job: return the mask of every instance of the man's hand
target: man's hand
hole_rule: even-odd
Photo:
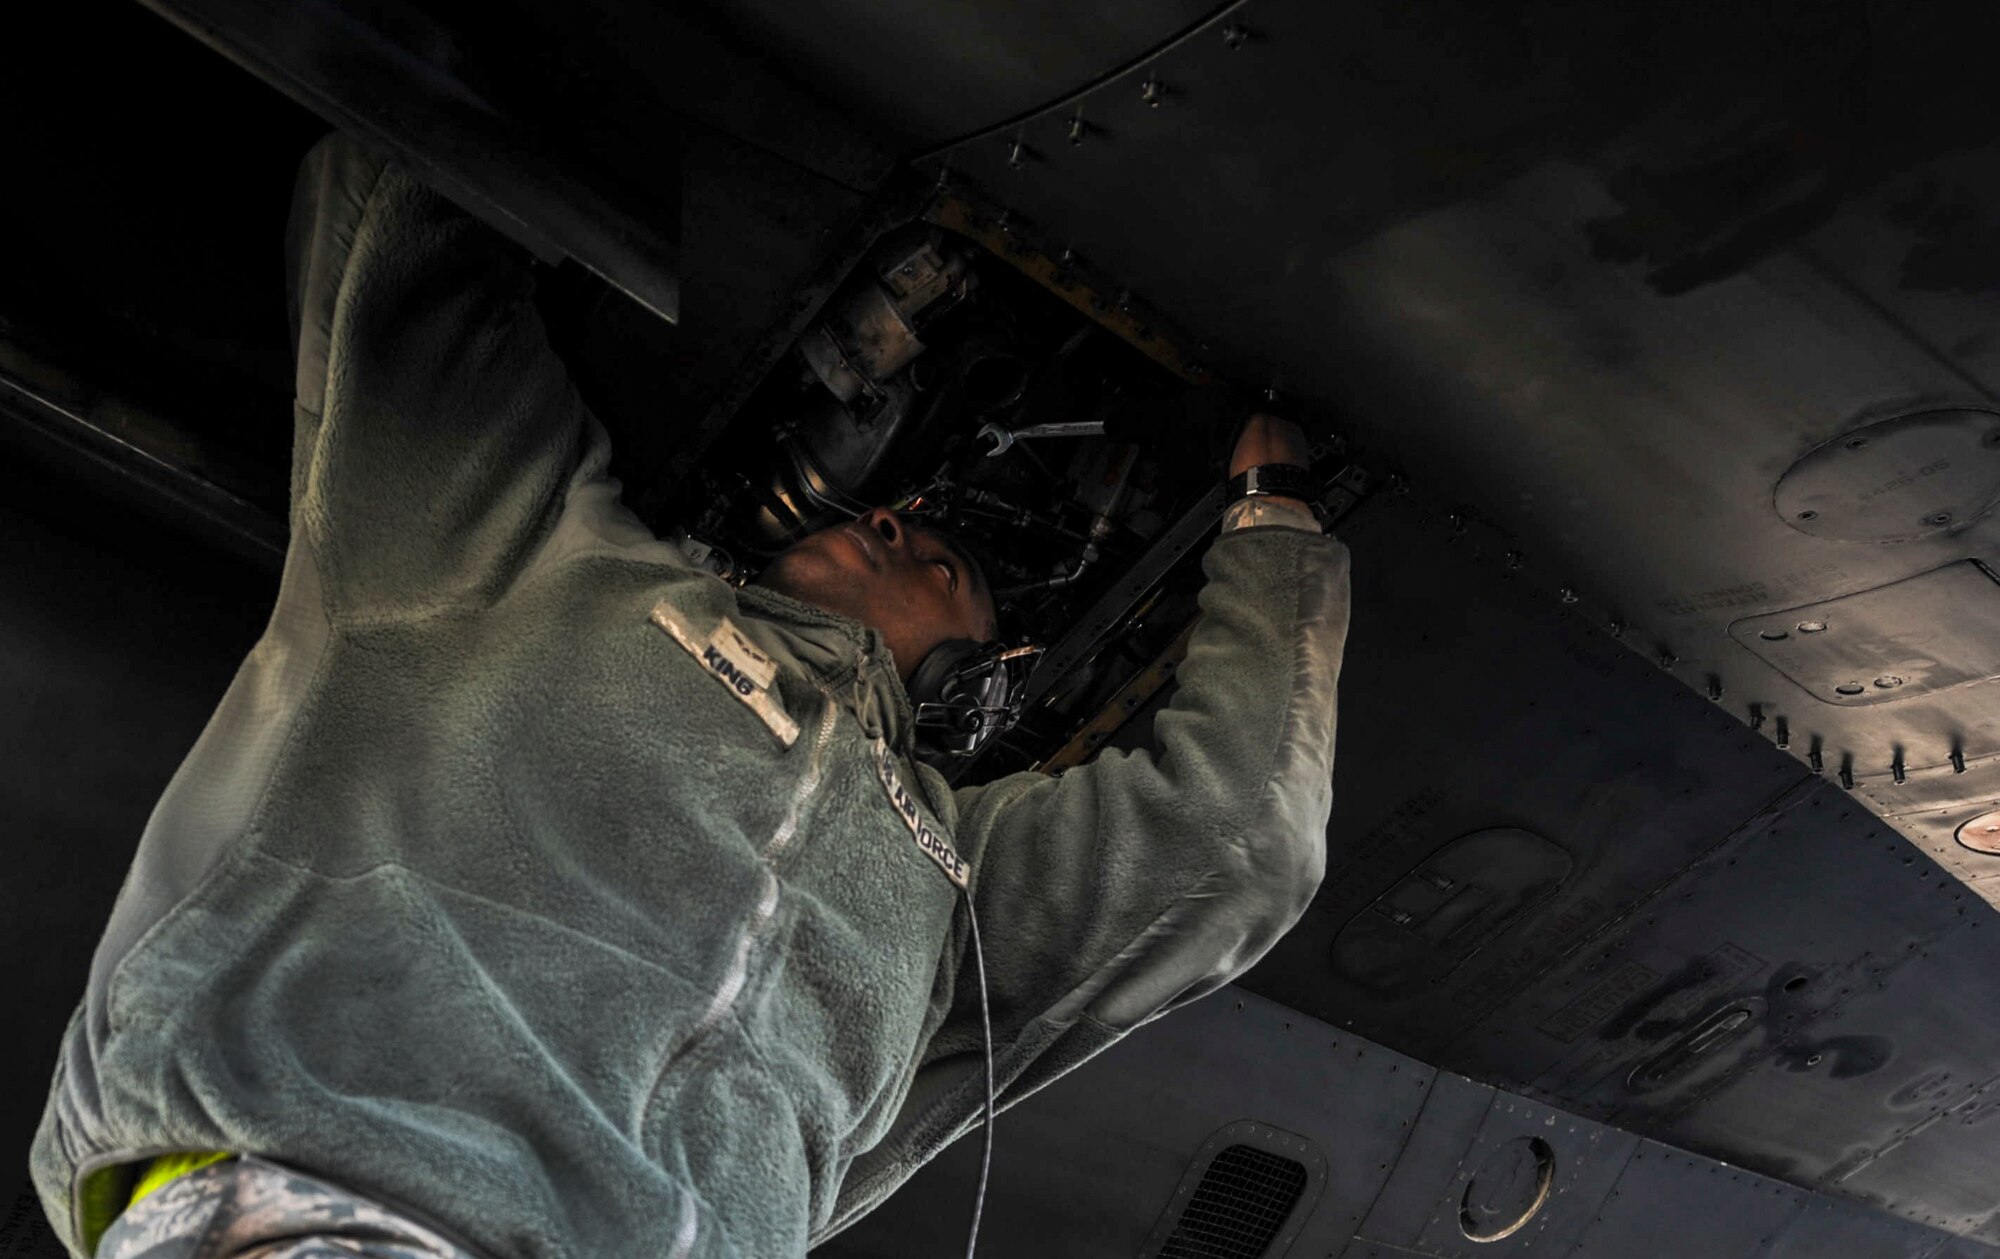
[[[1303,431],[1296,423],[1258,412],[1250,417],[1237,439],[1229,466],[1229,476],[1233,478],[1250,468],[1267,464],[1288,464],[1303,469],[1310,465],[1309,446]],[[1276,504],[1291,504],[1310,512],[1309,506],[1297,498],[1270,496],[1263,500]]]
[[[1250,417],[1237,439],[1229,466],[1229,476],[1233,478],[1251,467],[1267,464],[1289,464],[1304,469],[1310,463],[1308,442],[1298,424],[1270,415],[1258,413]]]

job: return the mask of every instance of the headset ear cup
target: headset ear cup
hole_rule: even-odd
[[[973,753],[988,734],[980,687],[966,684],[967,669],[974,669],[991,645],[968,639],[957,639],[938,644],[919,664],[906,688],[916,719],[915,733],[918,756],[943,763]]]
[[[925,655],[913,672],[906,689],[913,707],[951,702],[947,693],[961,666],[982,650],[983,644],[972,639],[955,639],[940,643]]]
[[[1022,690],[1027,680],[1027,659],[1040,652],[1038,646],[1007,648],[1001,643],[961,639],[944,642],[928,653],[913,672],[906,688],[914,713],[918,757],[943,764],[976,754],[989,740],[1011,728],[1020,715]]]

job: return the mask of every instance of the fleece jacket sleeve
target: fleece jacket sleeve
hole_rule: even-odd
[[[527,257],[505,239],[346,136],[321,141],[302,165],[287,236],[289,293],[297,353],[292,525],[296,538],[313,549],[329,610],[336,619],[404,616],[489,598],[505,585],[553,521],[585,446],[587,416],[546,336],[534,305]]]
[[[1322,878],[1331,790],[1336,690],[1349,614],[1348,555],[1340,543],[1311,531],[1269,526],[1232,532],[1215,541],[1204,561],[1208,580],[1175,695],[1155,723],[1155,749],[1105,752],[1093,763],[1054,777],[1026,772],[956,793],[956,841],[977,865],[974,899],[983,941],[1001,1105],[1017,1102],[1152,1017],[1213,991],[1252,966],[1301,916]],[[860,1217],[932,1154],[975,1122],[984,1100],[978,984],[968,950],[956,978],[953,1006],[927,1050],[891,1136],[852,1169],[826,1236]]]

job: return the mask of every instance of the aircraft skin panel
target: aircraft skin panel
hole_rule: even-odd
[[[1579,1259],[1661,1253],[1715,1256],[1719,1259],[1756,1259],[1770,1246],[1772,1238],[1794,1222],[1810,1196],[1803,1191],[1647,1140],[1634,1151],[1613,1190],[1605,1197],[1572,1253]]]
[[[1806,779],[1804,773],[1720,712],[1592,628],[1558,599],[1520,579],[1490,538],[1456,529],[1447,514],[1415,495],[1388,495],[1369,501],[1341,531],[1352,549],[1357,600],[1349,648],[1372,667],[1346,676],[1327,874],[1314,909],[1247,982],[1322,1018],[1345,1022],[1422,1057],[1441,1052],[1585,939],[1627,912]],[[1460,879],[1490,907],[1440,931],[1435,918],[1413,923],[1409,950],[1371,964],[1335,952],[1359,914],[1388,910],[1397,888],[1458,838],[1500,825],[1521,828],[1559,848],[1571,866],[1552,886],[1517,888],[1467,874]]]
[[[1960,1239],[1939,1236],[1934,1231],[1904,1220],[1820,1194],[1806,1201],[1784,1230],[1777,1235],[1758,1259],[1935,1259]]]
[[[795,74],[855,108],[882,130],[903,137],[912,149],[928,149],[986,129],[1085,87],[1108,69],[1133,60],[1231,5],[1223,0],[1110,0],[1084,5],[1048,0],[1030,2],[931,4],[921,0],[880,0],[864,5],[805,0],[710,0],[710,7],[742,34]]]
[[[1438,1204],[1446,1198],[1449,1185],[1463,1173],[1463,1156],[1487,1124],[1499,1092],[1492,1086],[1449,1073],[1440,1074],[1424,1097],[1419,1120],[1410,1131],[1399,1156],[1360,1224],[1357,1235],[1392,1243],[1413,1244],[1438,1214]]]
[[[1401,1242],[1417,1253],[1456,1256],[1567,1254],[1592,1228],[1593,1213],[1620,1182],[1641,1141],[1630,1133],[1579,1121],[1577,1117],[1512,1093],[1494,1091],[1477,1130],[1437,1166],[1451,1173],[1431,1195],[1415,1231],[1390,1229],[1387,1221],[1372,1213],[1363,1230],[1364,1237]],[[1477,1242],[1468,1236],[1464,1215],[1468,1192],[1507,1157],[1509,1148],[1524,1142],[1541,1142],[1554,1160],[1546,1207],[1512,1234]],[[1462,1078],[1442,1073],[1433,1093]],[[1432,1125],[1432,1108],[1428,1105],[1420,1135]]]
[[[1483,539],[1426,516],[1416,494],[1371,501],[1348,524],[1358,598],[1352,648],[1376,666],[1343,680],[1344,723],[1327,881],[1313,911],[1244,982],[1249,988],[1437,1063],[1729,1161],[1919,1216],[1951,1209],[1955,1227],[1977,1225],[1979,1195],[1949,1192],[1948,1166],[1988,1167],[1995,1153],[1982,1125],[1941,1128],[1902,1155],[1903,1166],[1938,1165],[1939,1179],[1903,1176],[1877,1190],[1841,1176],[1860,1161],[1902,1142],[1933,1105],[1958,1105],[1985,1082],[2000,1009],[1974,975],[1997,964],[1993,909],[1845,792],[1810,775],[1728,715],[1518,581]],[[1392,985],[1373,984],[1338,952],[1345,933],[1410,901],[1409,885],[1460,837],[1499,825],[1522,827],[1563,847],[1575,861],[1564,882],[1510,920],[1426,948],[1427,919],[1410,922]],[[1948,1092],[1912,1108],[1905,1087],[1934,1071],[1951,1077]],[[1674,1046],[1705,1035],[1698,1052],[1675,1057]],[[1458,895],[1491,894],[1476,877]]]
[[[1965,1246],[1961,1259],[2000,1253],[1917,1223],[1633,1135],[1545,1102],[1442,1072],[1234,987],[1175,1016],[1143,1027],[1090,1065],[1004,1114],[981,1238],[983,1252],[1008,1257],[1046,1254],[1051,1244],[1080,1259],[1144,1254],[1135,1231],[1108,1228],[1107,1220],[1154,1220],[1169,1207],[1181,1174],[1215,1124],[1262,1120],[1308,1139],[1331,1160],[1324,1191],[1292,1241],[1275,1244],[1269,1254],[1391,1259],[1631,1259],[1635,1256],[1714,1259],[1931,1259],[1947,1244]],[[892,1259],[948,1251],[962,1240],[963,1216],[952,1208],[967,1199],[978,1167],[978,1142],[955,1144],[881,1209],[815,1252],[831,1259]],[[1526,1141],[1543,1141],[1550,1155],[1548,1193],[1517,1198],[1543,1204],[1504,1237],[1475,1242],[1466,1228],[1467,1207],[1509,1201],[1509,1185],[1495,1190],[1485,1179],[1507,1167],[1504,1152]],[[1037,1158],[1006,1158],[1009,1139],[1034,1146]]]
[[[2000,560],[2000,447],[1953,518],[1896,543],[1819,538],[1779,516],[1773,494],[1789,467],[1817,447],[1899,414],[1939,407],[1991,411],[1982,253],[1959,221],[1993,179],[1993,152],[1932,158],[1942,145],[1927,137],[1816,217],[1823,227],[1685,274],[1607,260],[1607,239],[1637,232],[1645,258],[1668,248],[1634,225],[1635,146],[1611,95],[1593,101],[1603,133],[1587,141],[1537,117],[1539,151],[1505,143],[1536,105],[1590,91],[1579,74],[1535,92],[1545,62],[1493,57],[1519,72],[1479,120],[1451,78],[1455,45],[1433,59],[1441,95],[1417,115],[1391,110],[1398,89],[1328,63],[1327,48],[1365,46],[1393,63],[1395,38],[1368,27],[1368,16],[1284,0],[1255,0],[1230,15],[1260,38],[1232,47],[1218,39],[1188,40],[1065,109],[953,150],[941,161],[987,188],[1030,231],[1073,249],[1193,330],[1236,375],[1270,379],[1333,410],[1356,436],[1412,470],[1415,488],[1486,523],[1524,556],[1524,577],[1573,593],[1580,613],[1748,723],[1806,765],[1850,785],[1923,842],[1936,838],[1910,820],[1943,809],[1955,821],[2000,798],[2000,737],[1987,682],[1855,708],[1800,685],[1727,636],[1733,620],[1887,585],[1958,560]],[[1907,496],[1913,524],[1937,517],[1922,494],[1921,459],[1853,492]],[[1064,121],[1078,111],[1102,129],[1079,145],[1063,142]],[[1568,37],[1537,30],[1529,42],[1558,61]],[[1159,108],[1141,101],[1149,81],[1170,91]],[[1978,885],[1986,863],[1953,860]]]
[[[1822,788],[1757,829],[1748,830],[1659,895],[1655,909],[1594,940],[1515,1001],[1508,1013],[1465,1041],[1475,1069],[1522,1079],[1591,1113],[1834,1192],[1863,1193],[1845,1173],[1986,1082],[1992,1075],[1990,1044],[1996,1013],[1984,998],[1939,1000],[1941,993],[1966,994],[1972,976],[1999,962],[1989,910],[1840,793]],[[1969,1129],[1957,1135],[1958,1157],[1980,1163],[1992,1153],[1991,1139]],[[1914,1209],[1914,1196],[1865,1196]],[[1776,885],[1794,889],[1793,896],[1771,897]]]

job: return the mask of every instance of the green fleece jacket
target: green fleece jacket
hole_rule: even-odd
[[[602,430],[577,399],[534,314],[525,259],[489,230],[351,143],[329,140],[304,165],[289,241],[298,356],[292,542],[273,619],[150,820],[66,1036],[31,1166],[43,1203],[72,1252],[87,1254],[129,1190],[134,1161],[173,1149],[253,1151],[397,1206],[492,1257],[795,1256],[865,1213],[978,1118],[983,1100],[978,1003],[959,891],[914,837],[919,821],[964,861],[984,938],[1002,1104],[1019,1100],[1157,1014],[1214,990],[1254,962],[1302,913],[1321,876],[1347,594],[1344,549],[1308,530],[1252,527],[1221,537],[1208,554],[1202,618],[1152,752],[1113,752],[1057,778],[1026,773],[958,792],[911,759],[911,710],[879,635],[849,620],[694,571],[620,505]],[[729,622],[747,681],[702,656]],[[884,783],[883,764],[908,790],[900,811]]]

